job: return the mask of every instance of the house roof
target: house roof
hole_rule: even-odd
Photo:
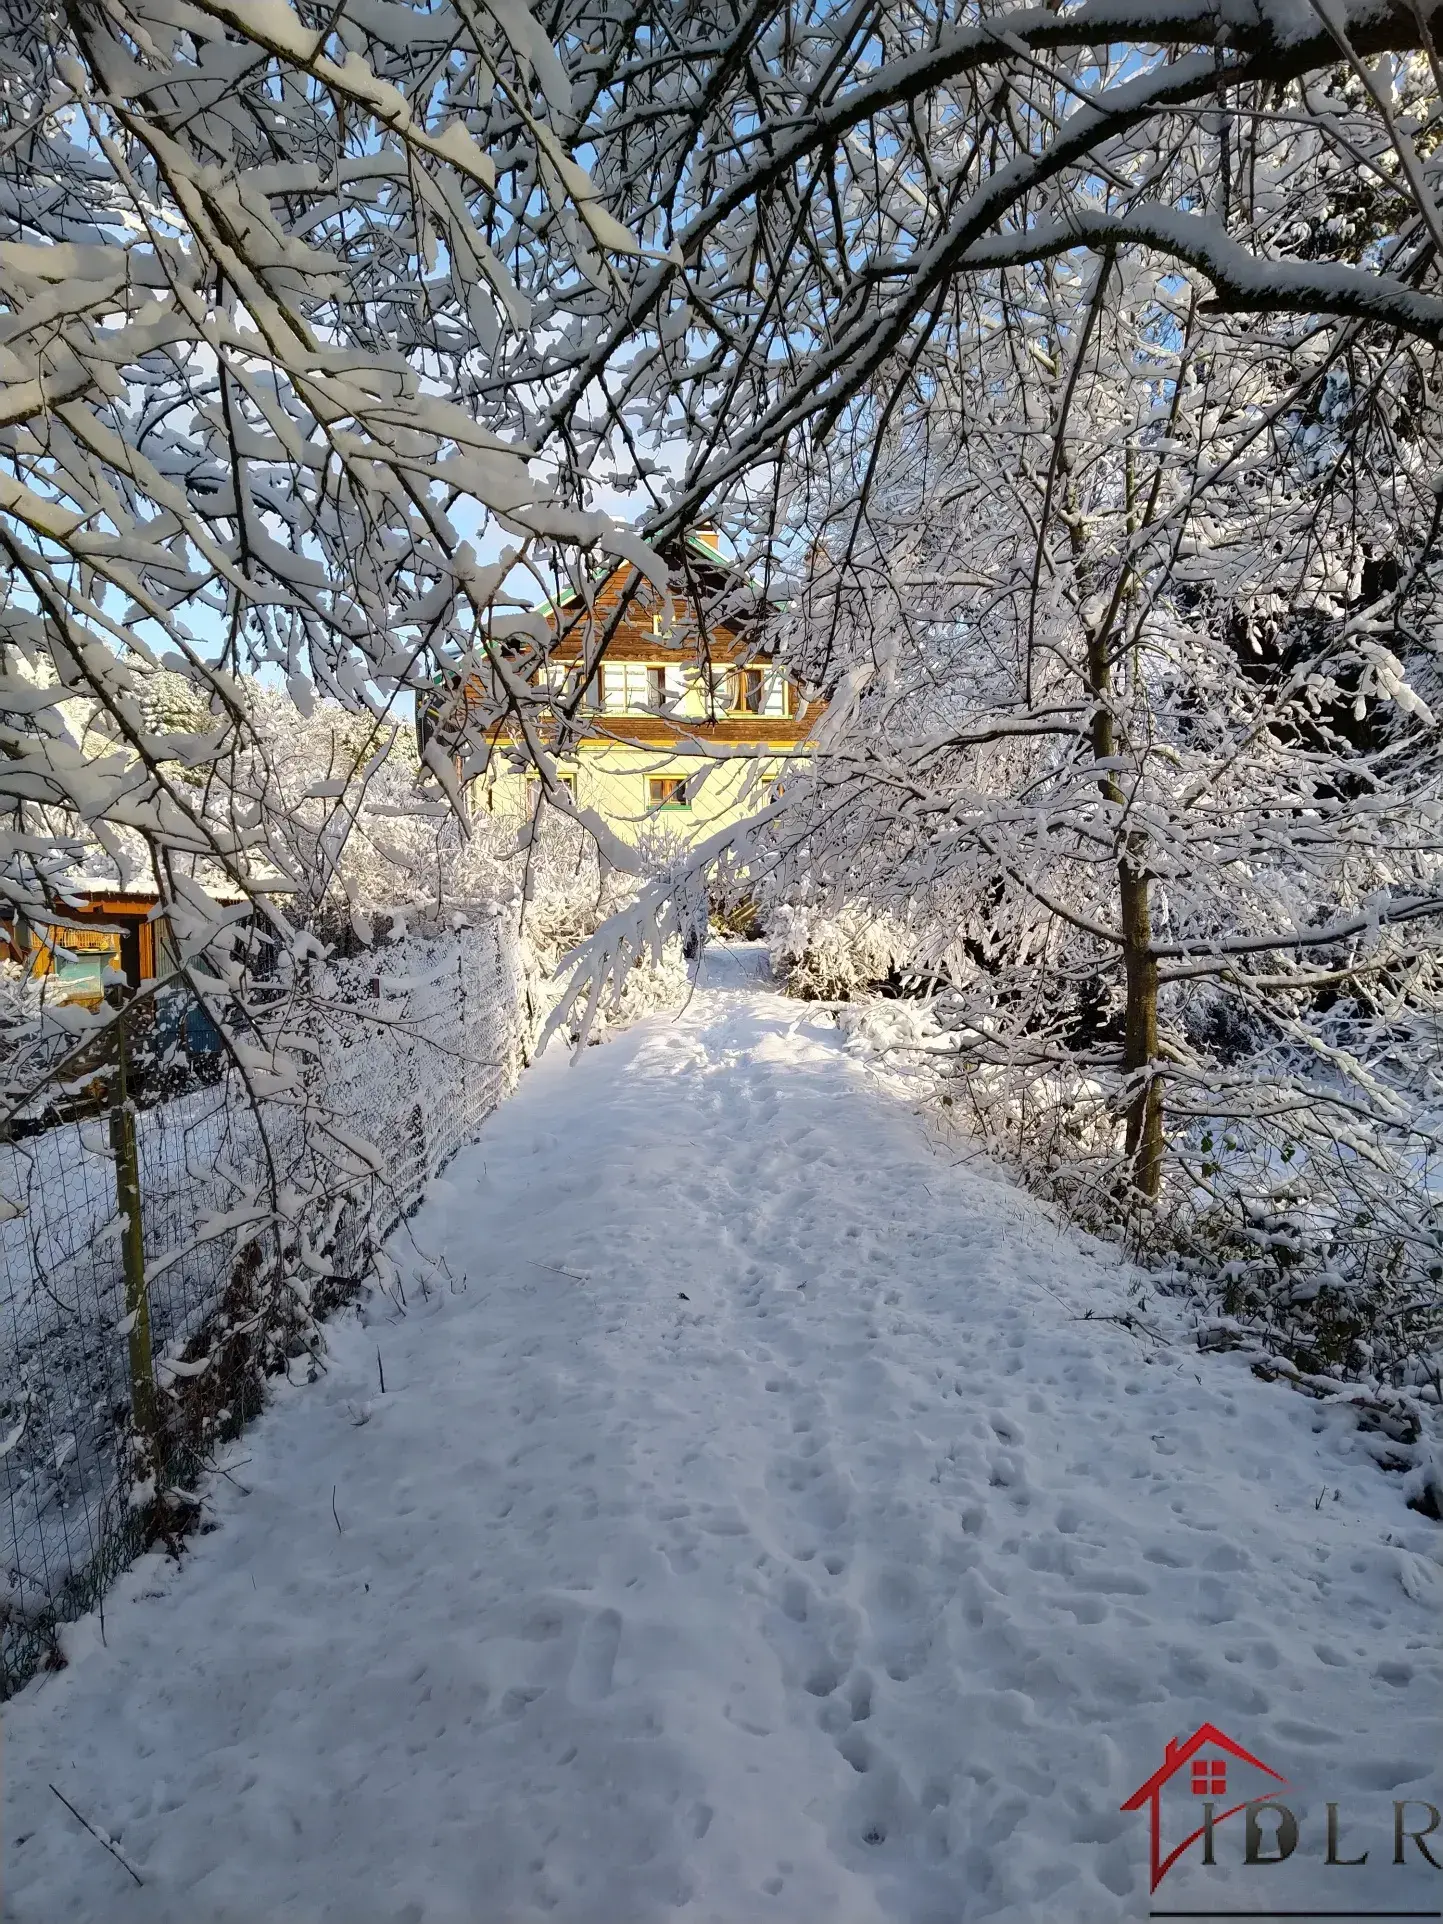
[[[716,531],[710,528],[689,530],[680,540],[680,546],[701,559],[720,575],[739,577],[760,597],[763,591],[758,584],[742,574],[742,570],[722,553]],[[553,600],[547,598],[536,604],[533,612],[556,615],[577,599],[577,590],[567,589]],[[627,563],[613,560],[596,567],[592,574],[592,580],[604,580]]]
[[[1140,1809],[1201,1749],[1210,1744],[1222,1749],[1237,1760],[1250,1764],[1285,1784],[1287,1779],[1229,1738],[1213,1724],[1205,1722],[1181,1745],[1174,1739],[1168,1739],[1162,1766],[1120,1807],[1124,1812]]]
[[[138,914],[165,907],[158,892],[153,888],[122,887],[101,877],[66,877],[59,892],[77,914],[96,909],[102,913]],[[231,887],[209,886],[206,891],[212,900],[225,907],[237,906],[249,900],[250,896]],[[32,921],[39,920],[39,911],[32,909],[21,909]],[[13,918],[14,906],[3,910],[5,917]],[[63,908],[57,911],[60,921],[64,920]]]

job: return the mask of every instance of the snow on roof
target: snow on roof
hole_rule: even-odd
[[[707,525],[687,532],[682,538],[683,545],[703,556],[726,573],[740,576],[751,589],[759,595],[763,592],[759,584],[744,575],[739,565],[723,553],[719,531],[714,527]],[[577,590],[569,588],[564,590],[554,599],[544,599],[535,605],[532,612],[546,614],[559,612],[577,598]],[[605,580],[624,564],[613,559],[597,567],[590,576],[594,580]]]

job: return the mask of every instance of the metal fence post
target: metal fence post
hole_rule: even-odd
[[[111,1109],[110,1138],[115,1163],[117,1206],[120,1216],[132,1416],[145,1456],[145,1474],[158,1476],[160,1465],[158,1413],[152,1351],[150,1310],[145,1271],[141,1184],[134,1109],[129,1099],[125,1016],[117,1018],[117,1064],[116,1097]]]
[[[462,933],[457,931],[457,953],[460,1051],[459,1077],[460,1085],[460,1103],[464,1131],[469,1131],[473,1120],[469,1109],[467,1083],[467,1060],[471,1045],[469,1030]]]

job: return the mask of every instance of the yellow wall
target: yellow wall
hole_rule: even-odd
[[[784,751],[762,759],[749,756],[718,762],[703,756],[670,754],[667,750],[584,743],[576,757],[561,764],[561,773],[574,775],[577,807],[595,809],[620,837],[635,843],[644,835],[661,833],[695,841],[755,812],[768,798],[768,786],[783,774],[788,757]],[[529,813],[536,793],[524,775],[499,773],[490,785],[476,784],[474,808],[510,814]],[[679,776],[689,781],[689,800],[685,806],[652,807],[648,800],[650,778]]]

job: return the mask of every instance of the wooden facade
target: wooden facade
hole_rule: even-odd
[[[801,752],[822,705],[803,701],[772,649],[758,645],[755,630],[760,598],[722,558],[709,535],[691,535],[673,566],[674,581],[694,581],[707,605],[731,598],[736,615],[703,625],[696,603],[678,586],[666,598],[623,563],[598,583],[587,604],[572,596],[543,611],[555,637],[548,654],[554,685],[568,682],[605,647],[602,661],[587,685],[560,773],[579,807],[596,809],[616,831],[633,838],[654,820],[686,840],[753,811],[788,760]],[[507,812],[531,812],[538,791],[525,777],[502,769],[486,783],[478,804]],[[493,737],[499,747],[508,738],[504,724]]]
[[[136,987],[169,973],[170,927],[159,911],[159,898],[151,891],[107,891],[88,891],[64,907],[65,924],[40,927],[18,916],[0,922],[0,941],[7,959],[39,978],[53,978],[53,991],[59,1000],[99,1003],[106,967],[120,970],[129,986]]]

